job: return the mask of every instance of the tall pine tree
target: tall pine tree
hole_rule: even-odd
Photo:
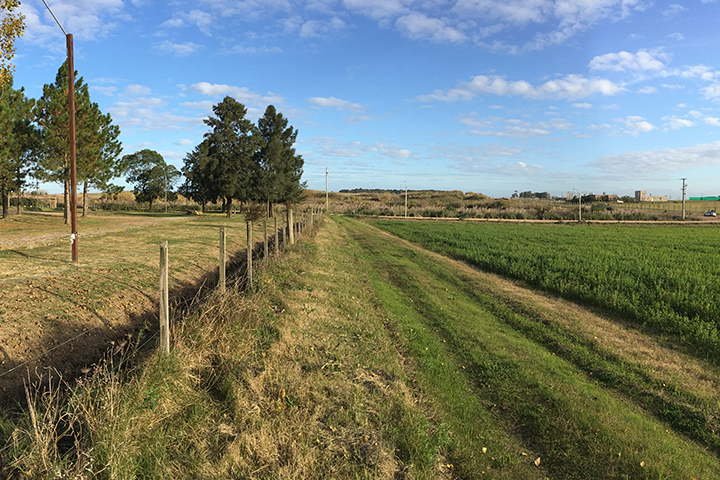
[[[33,111],[34,101],[25,97],[23,88],[16,90],[12,88],[12,79],[9,79],[0,89],[0,135],[3,140],[0,144],[0,194],[2,206],[2,218],[7,218],[9,214],[9,197],[13,191],[17,193],[18,201],[18,213],[20,210],[22,188],[25,182],[25,178],[35,158],[39,144],[38,132],[33,123]]]
[[[117,126],[112,125],[110,116],[102,114],[97,104],[91,102],[87,84],[75,73],[76,166],[78,180],[85,184],[85,192],[88,184],[101,188],[111,178],[118,175],[117,161],[120,153],[119,130]],[[43,141],[43,154],[41,163],[44,179],[61,183],[64,189],[65,215],[65,223],[69,221],[69,204],[68,199],[70,175],[69,111],[67,102],[68,86],[68,70],[66,61],[58,71],[55,82],[44,86],[42,96],[37,103],[37,122],[41,129]]]
[[[210,117],[204,121],[212,130],[204,136],[208,143],[207,164],[207,181],[211,182],[213,193],[223,198],[227,216],[231,216],[233,199],[242,203],[257,200],[257,190],[259,173],[255,161],[256,152],[264,146],[264,141],[259,134],[256,126],[246,118],[247,110],[243,104],[228,96],[220,103],[213,107],[215,117]]]

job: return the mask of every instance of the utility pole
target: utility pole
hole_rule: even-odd
[[[328,167],[326,167],[326,213],[328,213],[329,207],[329,203],[328,184]]]
[[[408,188],[406,184],[405,186],[405,218],[407,218],[408,214]]]
[[[685,182],[687,178],[682,178],[683,183],[682,190],[682,219],[685,220],[686,211],[685,208],[686,188],[686,184]]]
[[[73,35],[66,32],[50,8],[45,0],[43,2],[55,20],[58,25],[66,36],[66,42],[68,62],[68,102],[69,124],[69,142],[70,158],[71,182],[70,203],[71,225],[71,253],[73,262],[78,262],[78,246],[77,217],[77,187],[76,164],[76,143],[75,120],[74,54],[73,41]]]

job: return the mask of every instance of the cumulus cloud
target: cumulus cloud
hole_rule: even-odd
[[[339,31],[345,28],[346,26],[345,22],[337,17],[335,17],[329,20],[310,20],[305,22],[300,28],[299,36],[304,38],[315,37],[322,37]]]
[[[199,82],[187,88],[189,91],[216,98],[227,96],[231,96],[241,103],[256,106],[264,106],[270,104],[276,105],[284,103],[284,98],[271,92],[264,95],[251,91],[245,87],[240,87],[223,84],[212,84],[208,82]]]
[[[639,136],[640,133],[646,133],[658,128],[640,116],[627,116],[627,117],[616,119],[616,122],[622,126],[624,133],[633,136]]]
[[[662,118],[666,122],[663,128],[666,132],[670,130],[677,130],[683,128],[695,126],[695,122],[688,119],[675,116],[667,116]]]
[[[502,96],[518,96],[537,99],[579,99],[598,93],[605,95],[614,95],[625,90],[625,88],[606,79],[588,79],[580,75],[568,75],[562,79],[552,80],[538,86],[534,86],[525,81],[508,81],[499,76],[488,76],[480,75],[472,78],[471,82],[463,82],[448,91],[436,90],[432,94],[416,97],[416,100],[425,102],[440,101],[451,102],[460,100],[467,101],[480,94],[490,94]]]
[[[636,90],[636,93],[645,94],[656,94],[660,92],[654,87],[650,86],[646,86]]]
[[[636,54],[624,51],[596,56],[589,62],[589,68],[595,70],[627,71],[625,70],[639,71],[662,70],[666,65],[660,60],[667,57],[662,50],[649,51],[641,48]]]
[[[105,37],[118,29],[120,23],[126,21],[128,17],[122,0],[57,0],[52,2],[52,9],[60,22],[68,32],[72,32],[75,40],[95,40]],[[51,49],[64,49],[64,43],[57,42],[58,38],[62,38],[62,34],[51,15],[41,3],[39,11],[29,2],[22,2],[18,10],[25,16],[26,27],[23,40],[33,44],[45,46]]]
[[[459,133],[481,136],[510,137],[513,138],[524,138],[548,135],[557,130],[570,130],[575,126],[564,119],[553,119],[549,121],[537,122],[530,122],[518,119],[506,119],[499,117],[478,118],[475,114],[465,115],[460,117],[459,122],[471,128]]]
[[[360,112],[364,112],[367,106],[332,97],[313,97],[308,100],[308,103],[314,108],[325,108],[334,109],[340,111]]]
[[[443,20],[436,18],[431,18],[419,13],[414,13],[398,18],[396,25],[399,31],[409,38],[416,40],[427,40],[438,43],[462,43],[468,40],[467,36],[458,30],[450,26]]]
[[[720,142],[702,144],[690,147],[677,149],[667,148],[659,150],[643,151],[601,156],[589,163],[590,166],[606,170],[612,170],[620,172],[641,172],[646,175],[652,172],[676,172],[695,167],[707,167],[720,165]]]
[[[386,157],[396,159],[406,159],[412,156],[412,152],[396,145],[379,142],[370,144],[357,141],[343,143],[329,137],[319,137],[304,142],[304,144],[315,144],[320,155],[331,157],[352,158],[357,158],[369,153],[381,157]]]
[[[592,108],[592,104],[588,103],[574,103],[570,106],[574,107],[572,108],[588,109]]]
[[[169,41],[165,41],[156,48],[163,53],[169,53],[175,56],[179,57],[188,56],[198,51],[202,46],[192,42],[182,43],[173,43]]]

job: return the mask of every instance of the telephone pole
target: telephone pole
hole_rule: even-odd
[[[682,219],[685,220],[686,211],[685,207],[686,189],[686,184],[685,182],[687,178],[682,178],[683,183],[682,190]]]
[[[408,200],[408,188],[406,184],[405,186],[405,217],[407,220]]]
[[[328,185],[328,167],[326,167],[326,215],[328,212],[329,208],[329,204]]]
[[[71,185],[70,198],[71,232],[71,253],[73,262],[78,262],[78,243],[77,220],[77,187],[76,164],[75,98],[74,59],[73,35],[66,32],[53,12],[45,0],[43,2],[60,28],[66,36],[66,42],[68,62],[68,92],[69,134],[70,174],[71,176],[70,181]]]

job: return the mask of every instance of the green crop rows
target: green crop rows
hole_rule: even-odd
[[[720,359],[720,304],[718,298],[720,291],[720,231],[713,226],[565,225],[434,223],[378,221],[375,225],[436,252],[454,257],[485,270],[527,282],[531,285],[567,298],[607,309],[645,325],[662,334],[670,334],[674,339],[699,355]]]

